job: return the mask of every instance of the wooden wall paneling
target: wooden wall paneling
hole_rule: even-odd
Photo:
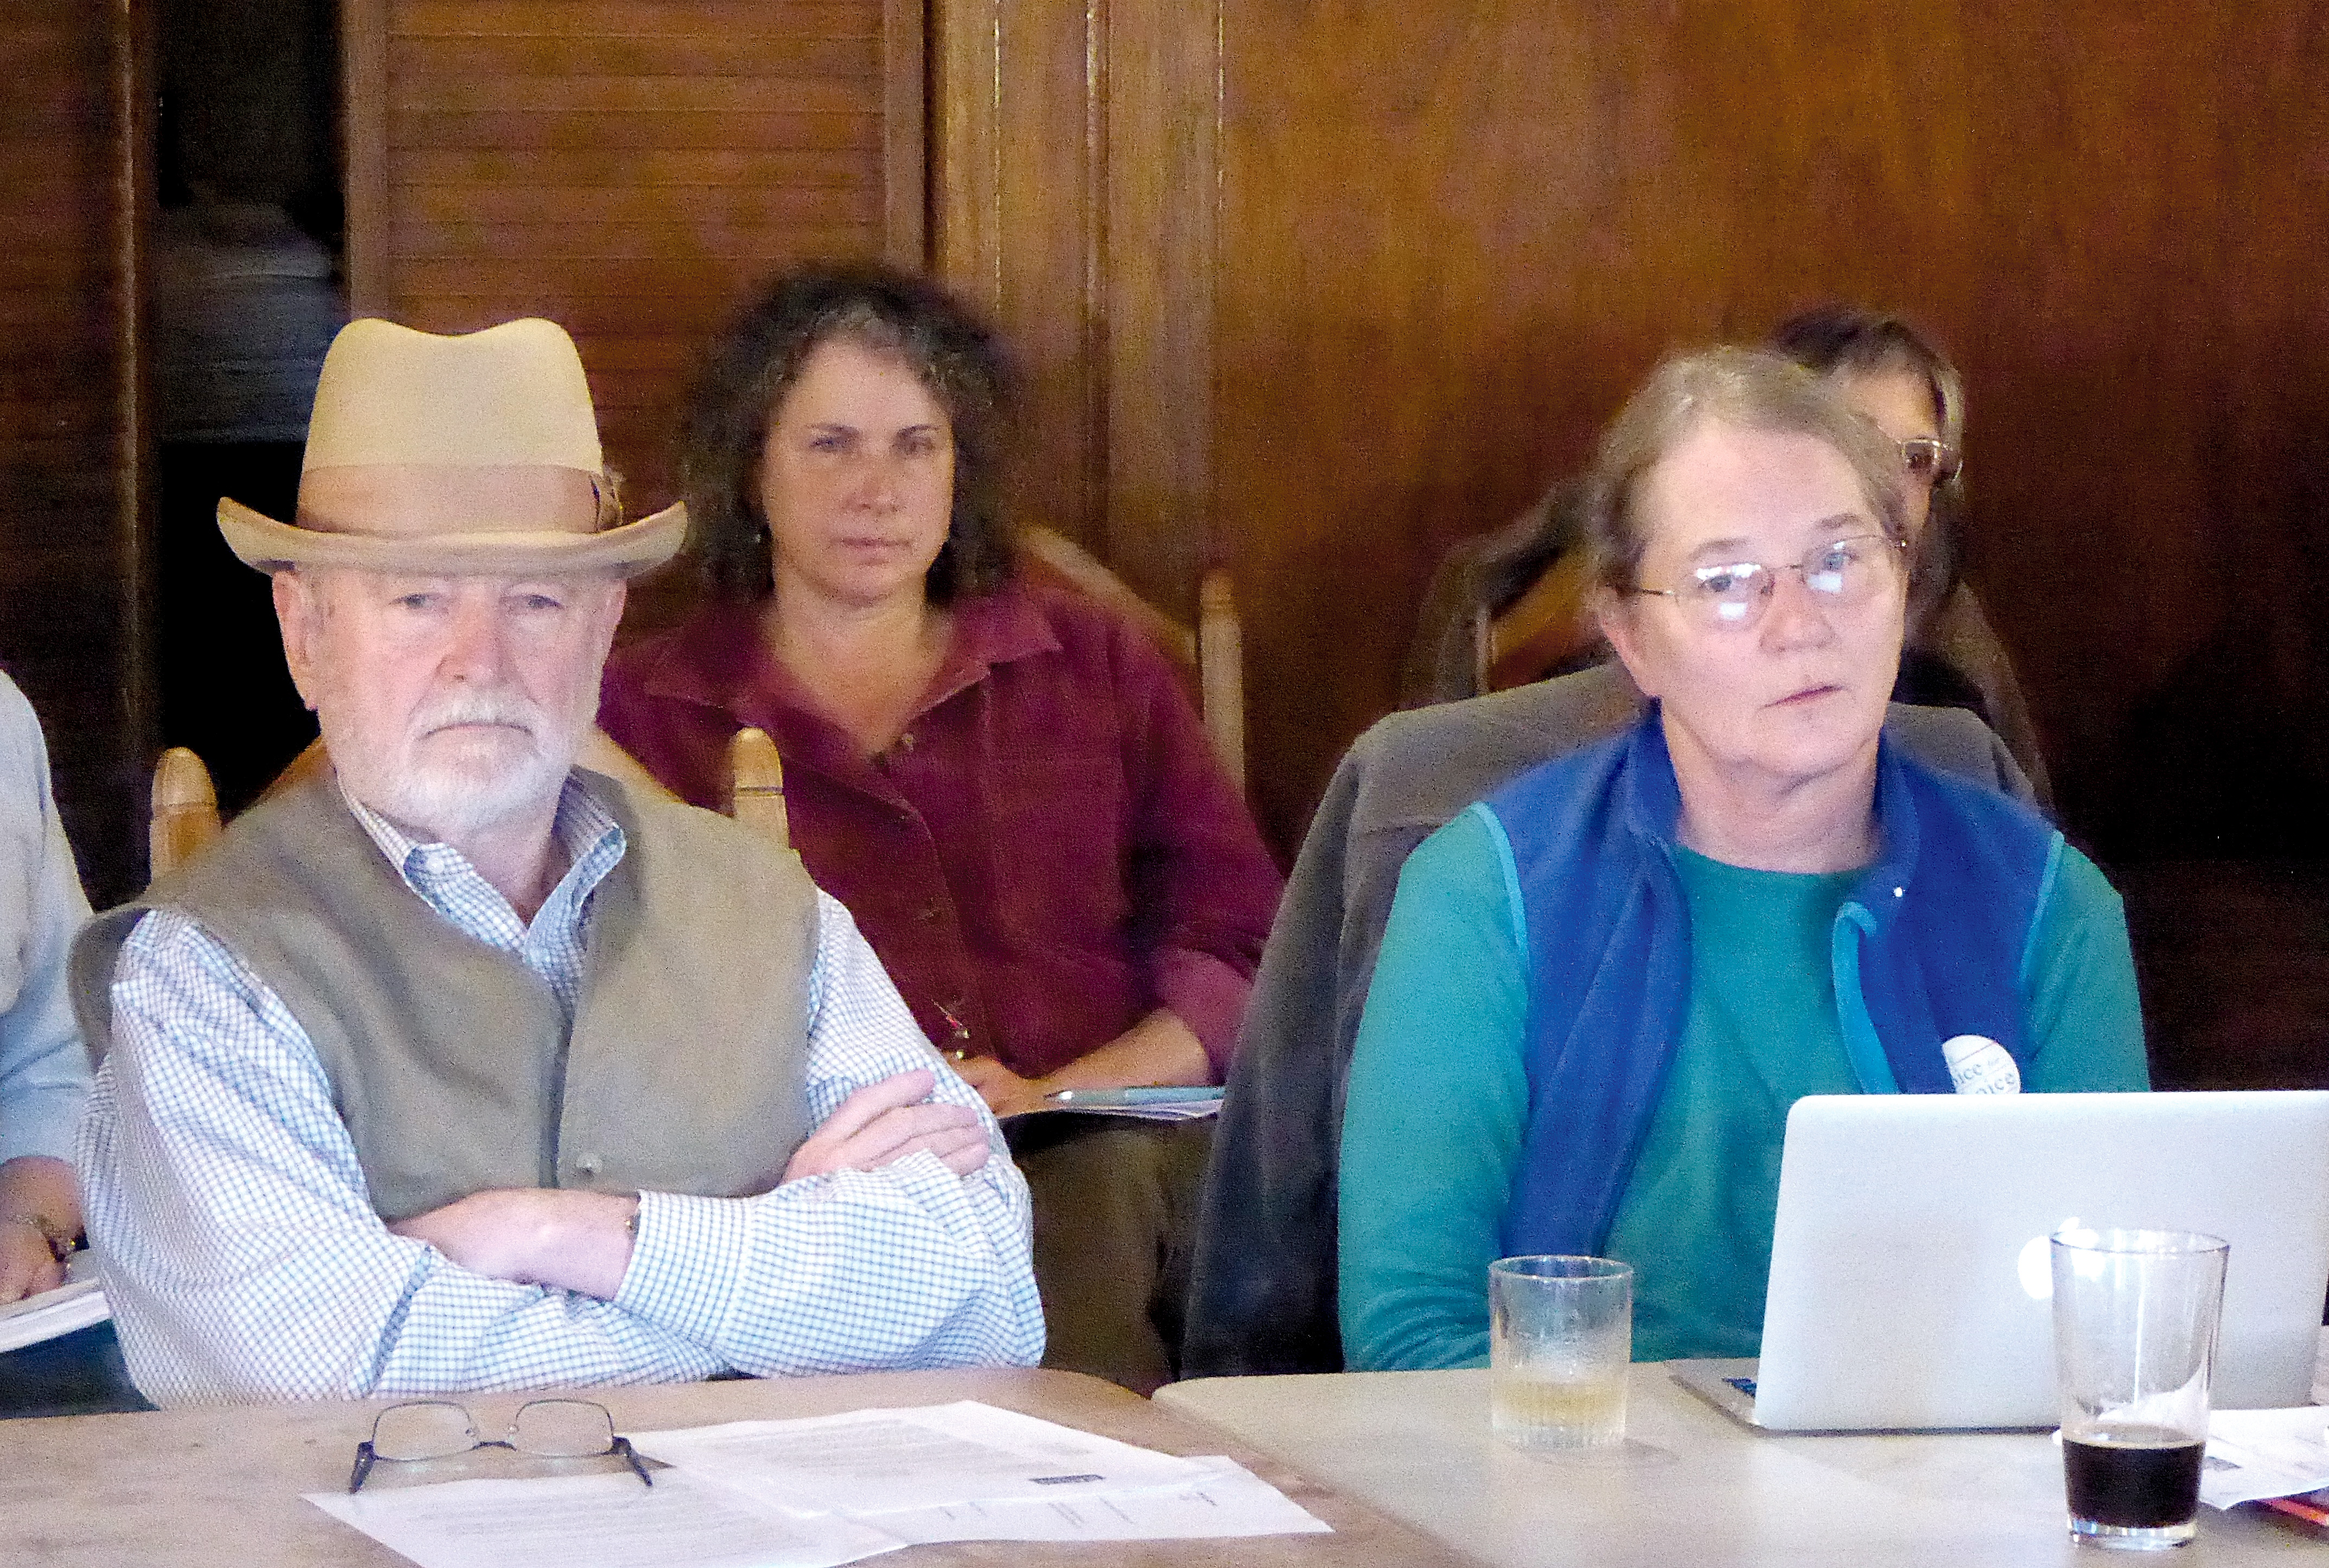
[[[112,109],[113,226],[112,260],[116,287],[115,402],[118,417],[111,457],[120,487],[115,520],[115,564],[122,618],[114,634],[118,677],[118,756],[134,782],[127,798],[110,792],[97,807],[113,819],[106,832],[106,861],[95,899],[134,886],[146,874],[146,759],[158,751],[160,697],[156,664],[159,549],[159,436],[150,360],[151,285],[148,240],[158,208],[157,146],[158,14],[145,0],[122,0],[113,7]]]
[[[591,377],[608,460],[626,475],[633,511],[662,505],[674,491],[669,447],[685,378],[702,343],[759,280],[785,263],[820,256],[886,255],[919,263],[925,228],[922,13],[915,0],[784,0],[745,5],[706,0],[352,0],[349,65],[351,269],[359,306],[433,331],[469,330],[521,314],[548,315],[573,332]]]
[[[932,0],[937,52],[933,256],[938,274],[997,324],[1015,355],[1023,383],[1019,462],[1012,481],[1016,512],[1031,523],[1051,526],[1104,558],[1107,476],[1104,287],[1100,266],[1106,221],[1101,175],[1108,131],[1107,0]]]
[[[1146,0],[941,0],[933,30],[938,42],[933,145],[936,266],[941,277],[997,319],[1024,369],[1028,394],[1017,496],[1021,515],[1078,539],[1154,602],[1191,618],[1202,568],[1231,548],[1214,537],[1212,473],[1214,246],[1218,183],[1220,7]]]
[[[1188,0],[1115,0],[1107,36],[1103,293],[1107,548],[1118,572],[1183,619],[1193,619],[1198,579],[1212,563],[1236,565],[1239,515],[1221,512],[1213,482],[1215,288],[1221,264],[1218,243],[1221,98],[1221,5]]]
[[[344,138],[344,265],[352,316],[393,316],[392,268],[389,219],[388,33],[391,0],[341,0]]]
[[[1981,469],[1968,471],[1975,515],[1969,560],[2019,663],[2056,760],[2057,794],[2070,820],[2121,856],[2136,852],[2118,829],[2125,804],[2164,780],[2122,772],[2116,739],[2147,690],[2156,689],[2224,618],[2218,543],[2235,519],[2215,443],[2227,363],[2220,345],[2228,211],[2207,155],[2221,92],[2221,19],[2112,14],[2077,5],[2059,14],[2059,41],[1998,52],[1967,90],[1992,129],[1980,143],[1982,269],[1991,307],[1952,324],[1977,401]],[[1985,30],[2024,22],[2000,10],[1976,19]]]
[[[932,270],[965,298],[999,317],[1005,256],[999,206],[1004,139],[1001,99],[1001,0],[931,0],[929,139]]]
[[[146,5],[66,0],[33,14],[21,8],[0,25],[0,52],[15,84],[0,118],[0,200],[17,219],[18,242],[0,277],[0,482],[10,500],[0,531],[0,660],[32,701],[48,737],[58,798],[92,897],[101,903],[123,896],[143,882],[141,778],[153,722],[147,653],[151,436],[146,392],[136,370],[143,326],[142,219],[150,196],[151,13]]]
[[[893,265],[918,269],[928,267],[929,169],[927,23],[926,0],[883,0],[882,26],[883,254]]]
[[[2226,578],[2234,603],[2258,595],[2273,605],[2258,683],[2294,753],[2297,808],[2318,833],[2329,832],[2316,808],[2329,786],[2329,728],[2313,721],[2321,691],[2329,685],[2329,554],[2321,548],[2321,522],[2329,516],[2329,299],[2322,277],[2319,224],[2329,220],[2329,17],[2318,6],[2288,8],[2242,31],[2233,71],[2258,89],[2239,113],[2225,115],[2212,164],[2229,213],[2285,215],[2279,222],[2241,223],[2239,244],[2226,248],[2229,345],[2239,374],[2235,393],[2218,406],[2258,411],[2226,458],[2239,488],[2232,515],[2266,521],[2268,535],[2231,552]],[[2329,860],[2317,836],[2310,844],[2289,844],[2287,851]]]

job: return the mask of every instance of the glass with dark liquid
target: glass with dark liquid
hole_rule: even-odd
[[[2052,1237],[2055,1343],[2070,1528],[2075,1538],[2103,1546],[2153,1550],[2183,1545],[2196,1534],[2198,1488],[2210,1411],[2209,1390],[2228,1248],[2221,1239],[2191,1233],[2070,1228]]]
[[[2072,1515],[2120,1528],[2152,1529],[2169,1527],[2193,1516],[2205,1444],[2172,1429],[2136,1425],[2099,1431],[2086,1439],[2064,1439],[2064,1459],[2069,1507]]]

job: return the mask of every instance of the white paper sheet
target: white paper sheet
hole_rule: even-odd
[[[2201,1482],[2201,1500],[2221,1509],[2246,1501],[2296,1495],[2329,1486],[2329,1412],[2316,1405],[2280,1410],[2213,1412]]]
[[[651,1488],[627,1470],[617,1474],[516,1479],[475,1479],[359,1493],[308,1494],[307,1501],[426,1568],[827,1568],[896,1549],[907,1543],[894,1535],[835,1516],[797,1516],[675,1470],[658,1470]]]
[[[1192,1461],[1202,1468],[1198,1475],[1173,1487],[1028,1500],[975,1502],[882,1514],[868,1521],[914,1544],[978,1540],[1062,1541],[1183,1539],[1332,1532],[1330,1527],[1231,1459],[1217,1457]]]
[[[865,1410],[830,1417],[756,1422],[630,1434],[639,1452],[784,1507],[864,1516],[974,1502],[1052,1501],[1066,1496],[1188,1483],[1205,1472],[1193,1462],[973,1401],[940,1406]]]
[[[314,1505],[428,1568],[828,1568],[912,1544],[964,1541],[1106,1541],[1204,1538],[1330,1532],[1330,1527],[1228,1458],[1181,1459],[969,1401],[958,1404],[636,1434],[636,1448],[667,1464],[650,1490],[627,1473],[512,1480],[479,1479],[347,1494],[310,1494]]]

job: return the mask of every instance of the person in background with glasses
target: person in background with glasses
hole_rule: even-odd
[[[1486,1265],[1513,1253],[1599,1254],[1635,1266],[1636,1359],[1757,1354],[1786,1118],[1795,1099],[1810,1093],[2135,1090],[2148,1087],[2137,998],[2122,906],[2098,869],[2027,805],[1925,766],[1885,737],[1910,590],[1900,449],[1824,381],[1768,353],[1721,348],[1662,364],[1605,434],[1587,491],[1584,542],[1599,626],[1652,707],[1628,732],[1530,769],[1424,841],[1402,871],[1350,1068],[1340,1178],[1340,1313],[1345,1356],[1353,1369],[1484,1365],[1487,1347]]]
[[[77,1153],[92,1237],[133,1380],[162,1405],[1035,1362],[1043,1346],[1025,1189],[979,1096],[938,1057],[844,908],[813,884],[796,856],[723,817],[672,801],[617,754],[578,769],[628,577],[670,558],[684,527],[677,508],[627,524],[613,499],[580,358],[562,329],[536,319],[447,338],[369,319],[343,329],[322,367],[294,524],[222,501],[220,527],[242,561],[270,574],[290,672],[319,719],[331,765],[289,781],[171,879],[90,927],[75,950],[76,1006],[102,1059]]]
[[[1913,564],[1901,672],[1892,696],[1896,702],[1971,711],[1998,733],[2042,805],[2051,798],[2033,723],[2006,652],[1960,573],[1965,509],[1962,451],[1966,401],[1959,372],[1932,339],[1902,316],[1829,302],[1797,312],[1775,327],[1765,346],[1831,380],[1847,401],[1899,443],[1904,476],[1904,529]],[[1584,484],[1573,477],[1557,484],[1520,518],[1495,533],[1461,542],[1441,561],[1427,590],[1402,680],[1401,705],[1412,708],[1482,694],[1475,628],[1476,615],[1499,616],[1512,608],[1563,557],[1581,547]],[[1574,605],[1577,625],[1553,646],[1567,650],[1537,672],[1549,676],[1575,672],[1608,656],[1591,629],[1588,607]]]
[[[1966,506],[1962,453],[1966,404],[1959,372],[1934,341],[1902,316],[1832,302],[1803,310],[1780,324],[1765,342],[1769,349],[1831,380],[1847,404],[1876,423],[1900,449],[1908,482],[1902,487],[1905,534],[1913,548],[1904,650],[1892,700],[1915,704],[1965,708],[1977,714],[2003,739],[2042,803],[2051,799],[2047,771],[2028,707],[2002,644],[1961,572]]]

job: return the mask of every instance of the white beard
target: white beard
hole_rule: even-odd
[[[570,716],[562,720],[514,690],[457,691],[416,713],[404,735],[385,747],[370,736],[326,735],[326,744],[352,795],[406,827],[443,840],[460,841],[512,819],[554,806],[577,751],[582,724]],[[438,732],[464,724],[495,726],[453,733]]]

